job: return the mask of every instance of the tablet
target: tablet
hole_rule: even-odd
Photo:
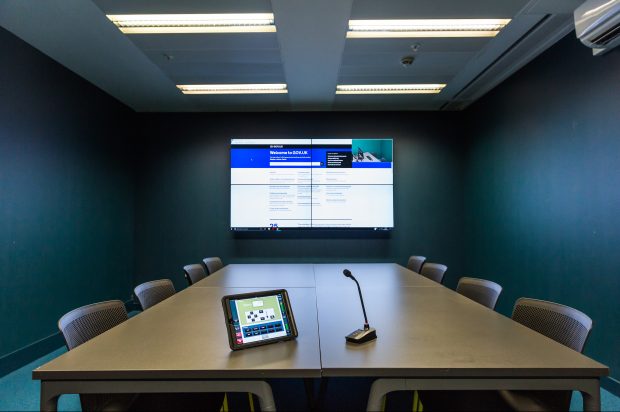
[[[222,300],[228,334],[230,349],[235,350],[242,349],[296,338],[298,334],[288,295],[286,289],[266,291],[224,296]]]

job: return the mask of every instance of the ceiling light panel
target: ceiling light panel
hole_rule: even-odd
[[[372,85],[337,85],[336,94],[435,94],[440,93],[446,84],[376,84]]]
[[[411,19],[405,20],[395,19],[391,20],[349,20],[349,30],[346,38],[399,38],[464,37],[494,37],[509,23],[511,19]]]
[[[149,34],[172,33],[241,33],[276,32],[273,13],[242,13],[240,14],[143,14],[121,15],[106,15],[124,34]]]
[[[193,85],[176,85],[184,94],[284,94],[288,93],[287,86],[286,84],[195,84]]]

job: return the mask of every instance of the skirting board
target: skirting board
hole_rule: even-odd
[[[8,354],[0,358],[0,376],[3,376],[61,347],[65,344],[64,340],[60,332],[57,332]]]
[[[618,397],[620,397],[620,381],[611,377],[605,377],[601,379],[601,387],[603,388],[614,395]]]

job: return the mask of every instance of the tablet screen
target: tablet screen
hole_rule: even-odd
[[[236,345],[243,345],[260,342],[273,339],[290,337],[293,334],[291,324],[291,316],[287,310],[288,305],[283,290],[278,293],[271,295],[260,296],[237,299],[230,298],[229,302],[231,319],[235,334],[235,341]]]

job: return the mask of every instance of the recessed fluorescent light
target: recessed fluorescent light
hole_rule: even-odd
[[[288,93],[287,86],[286,84],[196,84],[192,85],[176,85],[184,94],[284,94]]]
[[[512,20],[509,19],[411,19],[407,20],[349,20],[349,30],[346,38],[386,38],[451,37],[493,37]]]
[[[447,84],[385,84],[383,85],[378,84],[374,85],[337,85],[336,94],[438,94]]]
[[[243,14],[147,14],[125,15],[106,15],[124,34],[184,33],[235,33],[258,32],[276,32],[273,13],[245,13]]]

